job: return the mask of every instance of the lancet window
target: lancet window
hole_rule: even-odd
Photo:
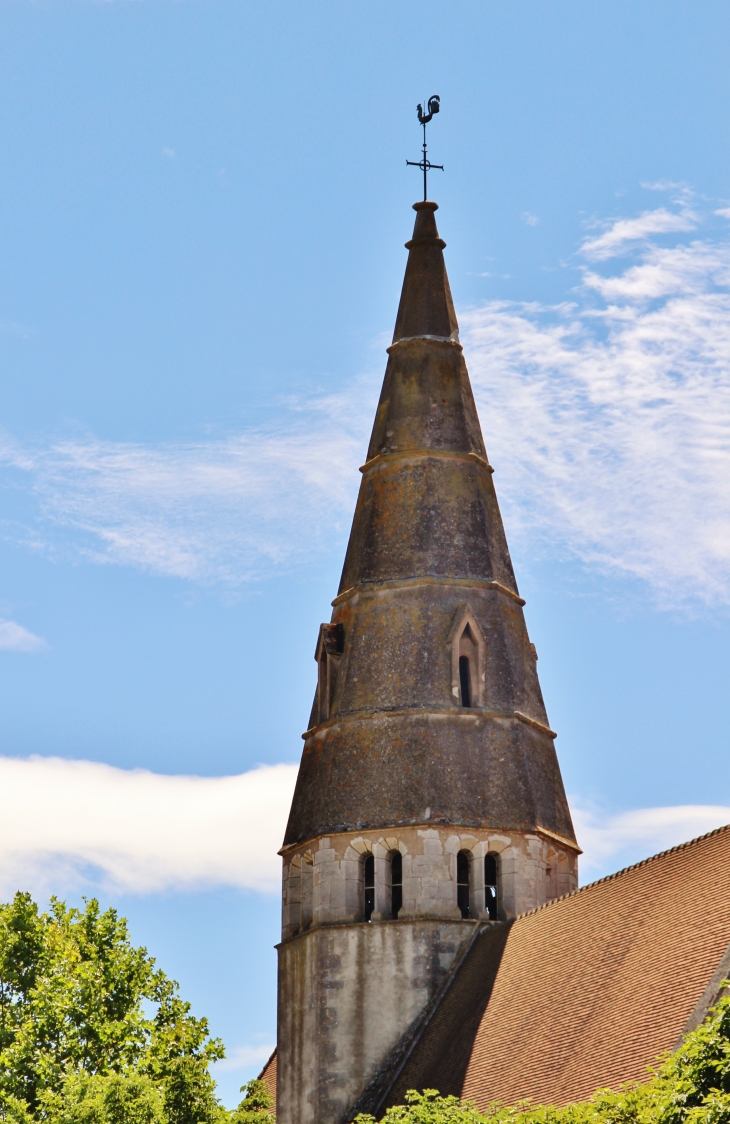
[[[402,856],[400,851],[391,851],[390,856],[391,894],[391,916],[393,920],[397,919],[399,912],[402,907],[403,895]]]
[[[462,605],[457,612],[449,640],[451,648],[452,668],[452,700],[456,705],[466,708],[476,708],[484,706],[485,684],[485,645],[483,635],[469,606]]]
[[[459,666],[460,700],[462,707],[472,707],[475,703],[479,688],[475,689],[474,676],[478,666],[478,649],[470,625],[467,623],[459,639]]]
[[[363,918],[366,922],[370,922],[375,906],[375,864],[373,854],[367,854],[363,860],[363,881],[364,901]]]
[[[485,911],[491,920],[496,920],[498,917],[498,870],[499,856],[493,853],[489,853],[485,856],[484,863],[484,873]]]
[[[470,658],[466,655],[459,655],[459,670],[461,701],[461,705],[470,709],[472,702],[471,675],[472,671]]]
[[[462,918],[466,919],[470,917],[470,852],[462,850],[457,853],[457,902]]]

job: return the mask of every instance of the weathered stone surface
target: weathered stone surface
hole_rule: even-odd
[[[409,255],[395,328],[393,342],[413,336],[430,335],[448,337],[459,333],[442,251],[446,244],[439,237],[435,220],[436,203],[424,201],[415,204],[416,218],[412,239],[406,245]]]
[[[332,623],[341,626],[342,652],[326,672],[327,700],[315,700],[284,846],[289,847],[323,833],[432,821],[524,830],[543,828],[574,841],[574,835],[514,575],[461,346],[434,216],[435,204],[419,204],[394,339],[372,435]],[[468,606],[485,642],[478,705],[464,708],[453,673],[452,631],[457,614]]]
[[[424,920],[331,926],[312,930],[279,946],[278,1068],[277,1119],[298,1124],[325,1124],[345,1119],[358,1096],[383,1065],[394,1048],[438,992],[462,946],[472,936],[475,922],[457,921]]]
[[[432,203],[419,203],[399,310],[332,622],[321,627],[316,649],[318,684],[282,854],[283,870],[282,943],[279,950],[278,1118],[281,1124],[338,1124],[349,1119],[364,1091],[376,1087],[433,1000],[476,925],[499,925],[576,887],[578,851],[530,643],[461,346]]]
[[[461,916],[457,901],[457,856],[460,851],[469,855],[470,877],[469,908],[472,919],[489,920],[485,899],[484,859],[488,853],[496,857],[498,874],[498,920],[509,920],[577,888],[577,863],[574,849],[548,836],[512,831],[435,825],[427,827],[392,827],[385,833],[371,831],[325,836],[287,853],[283,864],[282,935],[284,941],[312,927],[363,921],[362,859],[372,853],[375,864],[375,897],[373,922],[392,920],[390,858],[398,850],[402,863],[402,905],[397,919],[424,917],[458,920]]]
[[[365,583],[414,579],[419,577],[495,581],[517,595],[516,584],[503,531],[492,476],[484,461],[461,455],[405,454],[396,457],[393,453],[375,461],[364,472],[340,588],[340,595]]]
[[[441,823],[525,830],[544,828],[572,841],[573,835],[567,804],[560,790],[560,777],[551,738],[516,719],[476,714],[453,716],[417,711],[412,714],[379,714],[336,723],[308,741],[300,769],[297,797],[306,828],[299,839],[287,836],[292,844],[321,834],[413,824]]]

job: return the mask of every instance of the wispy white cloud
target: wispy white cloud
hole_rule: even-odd
[[[586,257],[598,260],[605,260],[625,250],[628,244],[647,240],[654,235],[689,231],[695,229],[698,218],[689,208],[684,208],[679,212],[673,212],[663,207],[643,212],[640,216],[615,220],[599,235],[586,239],[583,244],[582,250]]]
[[[0,650],[28,653],[33,653],[41,651],[47,648],[47,643],[41,638],[35,635],[21,625],[11,620],[0,619]]]
[[[169,889],[186,889],[224,885],[276,894],[280,884],[280,861],[276,853],[282,842],[297,770],[295,765],[262,766],[241,775],[226,777],[167,776],[140,770],[125,770],[94,762],[38,757],[23,759],[0,757],[0,788],[3,793],[3,815],[0,819],[0,891],[5,897],[19,888],[45,893],[98,885],[117,892],[145,893]]]
[[[647,247],[636,265],[630,266],[617,275],[605,276],[586,270],[583,274],[584,285],[598,293],[609,305],[603,315],[613,319],[621,313],[616,303],[624,301],[623,318],[633,305],[638,305],[637,311],[643,312],[645,302],[664,298],[696,296],[726,290],[730,284],[730,255],[727,248],[713,243],[694,242],[689,245],[682,245],[670,248]]]
[[[244,1045],[228,1050],[226,1058],[214,1065],[214,1073],[244,1069],[254,1066],[261,1068],[269,1058],[275,1049],[275,1043],[269,1042],[257,1045]]]
[[[676,181],[664,179],[653,181],[642,181],[640,185],[645,190],[655,191],[664,193],[669,192],[675,197],[675,202],[687,204],[693,198],[694,193],[688,184],[683,181]]]
[[[574,798],[571,803],[576,834],[584,853],[580,860],[581,882],[585,883],[689,840],[730,822],[730,807],[706,805],[686,805],[637,809],[610,816],[603,815]]]
[[[663,603],[677,605],[691,600],[730,603],[730,304],[730,243],[699,240],[670,247],[645,246],[629,264],[608,276],[586,269],[583,286],[572,303],[553,307],[495,302],[462,315],[462,335],[501,499],[512,535],[523,534],[525,548],[534,552],[541,543],[570,551],[588,564],[641,579]]]
[[[689,602],[730,603],[730,245],[727,235],[687,238],[705,220],[690,209],[688,191],[678,185],[652,185],[674,191],[677,200],[634,218],[621,218],[582,246],[585,267],[570,302],[550,307],[496,301],[462,313],[462,340],[511,538],[524,532],[523,553],[548,550],[568,551],[590,566],[640,579],[665,605]],[[40,518],[34,527],[4,529],[34,549],[72,549],[97,562],[129,565],[198,582],[235,584],[311,560],[324,547],[342,549],[348,531],[381,373],[349,385],[343,392],[282,406],[276,424],[215,440],[152,446],[75,439],[33,449],[7,440],[0,450],[0,462],[24,475],[39,501]]]
[[[152,447],[90,440],[65,441],[48,448],[21,448],[7,440],[0,459],[29,475],[44,521],[39,547],[68,548],[96,562],[129,565],[161,574],[202,582],[233,584],[268,574],[275,568],[308,561],[337,530],[344,536],[347,513],[351,512],[364,442],[362,423],[343,417],[351,403],[325,398],[305,407],[292,404],[278,430],[254,430],[224,439]],[[10,531],[39,548],[38,531]],[[352,406],[361,404],[361,392],[355,387]]]

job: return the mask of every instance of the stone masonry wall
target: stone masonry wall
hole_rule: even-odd
[[[277,1124],[340,1124],[348,1119],[352,1106],[441,988],[460,951],[474,935],[475,921],[413,920],[323,926],[313,928],[279,946],[279,972],[277,1098]]]
[[[375,907],[371,922],[390,920],[390,856],[393,851],[401,852],[403,872],[403,904],[397,919],[430,918],[458,920],[461,916],[457,903],[457,855],[462,849],[470,854],[470,917],[476,920],[487,920],[484,890],[484,858],[489,852],[497,856],[499,917],[505,921],[577,888],[577,853],[554,839],[535,833],[520,833],[424,826],[389,830],[387,836],[379,832],[346,833],[325,837],[286,853],[283,866],[283,900],[282,937],[284,941],[315,926],[362,921],[364,908],[363,859],[371,852],[375,862]]]

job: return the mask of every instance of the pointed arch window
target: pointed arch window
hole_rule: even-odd
[[[470,908],[469,904],[470,894],[470,852],[463,850],[458,852],[457,857],[457,902],[462,918],[467,919],[470,917]]]
[[[471,686],[472,666],[472,662],[468,655],[460,654],[459,659],[459,670],[460,686],[461,704],[463,707],[470,708],[472,704],[472,690]]]
[[[403,889],[402,858],[400,851],[391,851],[390,856],[391,890],[391,916],[393,920],[396,920],[402,907],[403,895]]]
[[[484,857],[485,911],[488,915],[490,920],[498,920],[498,890],[499,856],[490,852]]]
[[[317,724],[325,721],[330,717],[337,681],[337,674],[344,646],[344,628],[340,623],[325,624],[320,625],[320,632],[315,655],[318,667],[317,704]]]
[[[484,638],[471,609],[468,605],[461,605],[457,611],[449,639],[451,654],[452,676],[451,692],[453,703],[464,708],[478,708],[484,706],[486,653]]]
[[[366,922],[370,922],[375,906],[375,867],[374,856],[368,853],[363,860],[363,879],[364,901],[363,918]]]
[[[464,628],[459,639],[459,672],[460,700],[462,707],[470,708],[475,705],[478,694],[478,686],[475,681],[475,677],[478,672],[479,657],[478,648],[471,626],[468,622]]]

